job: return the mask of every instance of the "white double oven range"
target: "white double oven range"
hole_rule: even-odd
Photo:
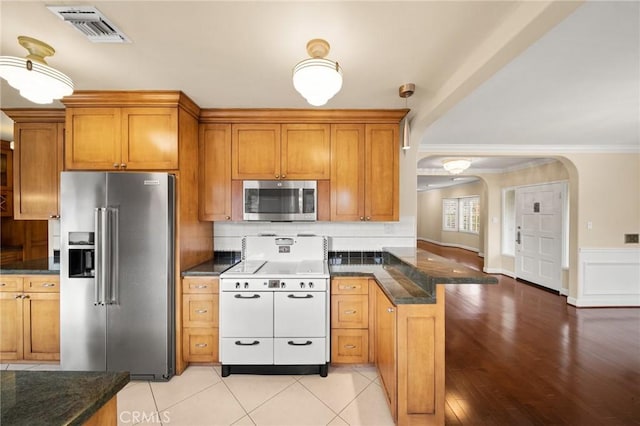
[[[220,359],[223,377],[232,373],[297,374],[308,374],[319,373],[323,378],[327,375],[330,358],[329,292],[329,278],[327,242],[326,237],[310,235],[286,236],[263,235],[244,237],[242,243],[242,261],[220,275]]]

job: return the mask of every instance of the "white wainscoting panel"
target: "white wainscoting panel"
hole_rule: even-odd
[[[584,248],[579,250],[578,287],[577,297],[568,299],[567,303],[581,307],[640,306],[640,248],[622,248],[618,249],[608,248],[599,249],[595,248]]]

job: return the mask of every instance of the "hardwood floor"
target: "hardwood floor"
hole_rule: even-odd
[[[566,303],[566,298],[499,275],[499,285],[446,285],[446,425],[640,425],[640,308],[574,308]],[[419,242],[420,247],[478,269],[482,267],[482,259],[472,252]]]

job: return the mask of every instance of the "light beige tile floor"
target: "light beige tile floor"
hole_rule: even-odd
[[[191,366],[180,376],[176,376],[168,382],[131,381],[118,395],[119,425],[148,424],[171,426],[250,425],[296,426],[315,425],[350,426],[392,426],[393,422],[374,366],[368,365],[331,367],[326,378],[315,375],[248,375],[234,374],[222,379],[219,366]],[[56,370],[59,366],[42,364],[0,364],[0,369]]]

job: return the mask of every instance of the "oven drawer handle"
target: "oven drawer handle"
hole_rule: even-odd
[[[307,294],[304,296],[297,296],[293,294],[289,294],[288,297],[288,298],[297,299],[307,299],[315,297],[311,294]]]
[[[244,346],[254,346],[259,344],[260,342],[256,340],[250,343],[243,343],[242,341],[238,340],[239,341],[235,341],[235,345]]]
[[[293,341],[288,341],[288,345],[295,346],[307,346],[312,344],[312,341],[307,340],[306,342],[302,343],[297,343]]]
[[[262,297],[258,294],[255,294],[251,296],[244,296],[240,294],[236,294],[234,297],[237,299],[254,299]]]

